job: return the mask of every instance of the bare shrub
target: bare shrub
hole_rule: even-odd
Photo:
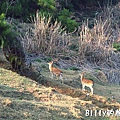
[[[118,70],[113,69],[111,70],[106,70],[104,71],[110,83],[115,83],[120,85],[120,79],[119,81],[120,75],[120,71]]]
[[[27,52],[35,52],[42,53],[50,55],[59,54],[65,54],[68,50],[68,45],[70,40],[70,36],[64,30],[64,28],[62,28],[61,23],[57,22],[57,19],[54,23],[50,22],[52,21],[52,17],[49,16],[48,18],[44,16],[39,16],[37,11],[36,16],[32,19],[33,27],[31,27],[26,31],[25,36],[22,36],[22,38],[24,42],[24,46]]]
[[[93,28],[89,28],[89,23],[88,19],[87,22],[83,22],[80,33],[79,46],[79,53],[80,59],[86,59],[94,63],[100,64],[98,63],[103,62],[110,58],[110,52],[112,48],[112,45],[114,40],[112,38],[112,17],[114,17],[110,14],[113,12],[108,9],[105,11],[104,10],[104,15],[106,16],[107,14],[107,19],[106,17],[99,15],[97,19],[94,19],[94,24]]]
[[[100,19],[99,23],[96,19],[95,21],[97,22],[94,25],[94,26],[91,30],[88,26],[88,24],[83,24],[82,29],[80,33],[79,47],[79,51],[80,59],[86,59],[84,58],[89,57],[87,58],[92,60],[90,61],[95,61],[93,60],[94,58],[96,62],[99,60],[105,60],[103,59],[109,56],[108,51],[107,49],[110,44],[109,42],[110,38],[111,31],[108,31],[108,30],[110,26],[110,25],[106,23],[106,21],[103,23]]]
[[[79,44],[79,58],[80,60],[84,60],[86,63],[86,67],[90,69],[96,67],[100,68],[105,74],[109,82],[114,83],[120,84],[120,62],[120,52],[114,52],[116,51],[113,47],[113,43],[119,43],[120,41],[120,37],[119,16],[120,18],[119,10],[120,12],[119,7],[115,6],[116,7],[110,6],[106,6],[108,7],[104,7],[104,8],[100,14],[94,20],[94,24],[93,28],[89,28],[89,21],[87,21],[83,22],[80,33]],[[88,67],[90,66],[90,68]]]

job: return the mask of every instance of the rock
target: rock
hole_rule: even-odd
[[[105,72],[99,71],[98,71],[96,75],[99,80],[106,83],[107,82],[108,82],[107,76],[103,73]]]
[[[7,69],[11,69],[11,65],[9,61],[6,60],[8,59],[6,59],[2,50],[1,48],[0,51],[0,67]]]

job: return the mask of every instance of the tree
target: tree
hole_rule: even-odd
[[[6,17],[11,17],[24,20],[25,21],[27,21],[32,13],[33,15],[38,8],[37,1],[38,0],[3,0],[1,1],[0,2],[0,13],[2,13],[6,14]]]
[[[8,39],[6,38],[7,36],[8,34],[9,36],[10,32],[10,25],[8,25],[5,19],[5,14],[1,14],[0,17],[0,47],[3,47],[4,41],[4,40]]]
[[[64,9],[59,12],[58,20],[61,21],[62,25],[67,28],[65,29],[69,32],[73,32],[74,31],[77,26],[78,28],[78,23],[74,20],[70,19],[70,17],[72,13],[67,9]]]

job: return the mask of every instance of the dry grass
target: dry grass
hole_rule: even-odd
[[[0,101],[0,117],[2,120],[19,119],[30,119],[35,120],[39,119],[46,120],[52,119],[65,120],[69,119],[70,120],[76,120],[81,118],[84,111],[85,110],[82,110],[83,105],[83,101],[81,101],[77,98],[73,98],[65,95],[60,94],[54,91],[54,88],[47,88],[38,84],[35,82],[27,78],[19,76],[19,75],[10,71],[0,68],[0,74],[1,72],[0,81],[1,82],[0,89],[0,94],[1,92]],[[80,104],[78,108],[76,104]],[[10,76],[9,77],[9,78],[6,77]]]
[[[69,96],[58,93],[54,88],[49,87],[45,87],[32,80],[20,75],[15,72],[1,68],[0,69],[0,107],[0,117],[2,120],[19,119],[30,119],[35,120],[39,119],[46,120],[52,119],[65,120],[78,120],[83,119],[88,120],[92,119],[103,120],[103,118],[98,116],[88,117],[85,116],[85,110],[88,109],[98,110],[106,108],[105,106],[110,104],[108,103],[107,103],[103,105],[101,101],[97,102],[101,99],[104,103],[104,100],[108,99],[109,103],[113,95],[115,97],[114,101],[116,101],[120,102],[119,99],[119,86],[115,86],[105,85],[107,86],[100,85],[96,83],[94,87],[95,91],[95,93],[93,94],[98,94],[97,95],[93,95],[90,99],[88,95],[88,97],[82,100],[82,96],[78,98],[73,98]],[[82,88],[81,87],[79,77],[77,72],[70,70],[64,70],[65,83],[78,89]],[[44,70],[41,74],[49,77],[49,73],[46,67]],[[113,103],[113,107],[116,106],[116,102],[111,102]],[[103,97],[99,96],[99,98],[98,95],[102,95],[107,97],[108,98]]]
[[[31,21],[30,19],[31,24],[19,23],[19,25],[17,25],[15,20],[14,19],[10,20],[8,20],[10,24],[12,24],[19,33],[19,36],[22,41],[21,42],[24,48],[24,51],[27,53],[35,52],[36,53],[42,53],[48,55],[62,54],[63,56],[66,53],[68,53],[68,47],[70,39],[70,34],[68,35],[65,30],[65,28],[62,28],[62,27],[61,23],[56,20],[52,23],[52,18],[51,16],[45,17],[43,14],[42,16],[37,13],[39,12],[36,12],[36,16],[35,17],[31,17]]]
[[[69,96],[61,94],[60,94],[54,90],[56,89],[50,87],[48,88],[41,85],[32,80],[25,77],[19,75],[14,72],[0,68],[0,84],[1,82],[0,89],[0,94],[1,92],[0,99],[0,117],[2,120],[19,119],[30,119],[35,120],[39,119],[46,120],[52,119],[65,120],[80,120],[81,118],[86,120],[95,119],[99,120],[103,120],[103,118],[98,116],[88,117],[85,116],[85,110],[88,109],[98,110],[102,109],[100,108],[95,104],[97,103],[93,103],[92,98],[90,101],[88,98],[86,102],[86,100],[82,100],[79,98],[73,98]],[[97,84],[95,84],[95,94],[106,96],[109,100],[114,94],[115,100],[115,101],[119,101],[119,95],[118,90],[119,92],[119,87],[114,86],[110,87],[108,84],[108,86],[104,86]],[[66,81],[70,82],[69,81],[69,79],[74,80],[78,77],[78,73],[74,74],[74,71],[66,71]],[[75,83],[73,87],[75,87],[79,83],[77,82]],[[100,98],[95,98],[95,96],[92,97],[95,99],[99,99]],[[73,75],[72,79],[71,77],[72,73]],[[48,75],[50,74],[46,74],[46,76]]]
[[[111,62],[111,57],[113,54],[114,53],[113,44],[116,41],[118,41],[120,35],[118,31],[119,31],[119,28],[117,22],[116,24],[114,13],[116,9],[111,6],[106,6],[99,15],[95,18],[93,22],[94,24],[91,29],[89,26],[89,20],[83,22],[82,25],[80,32],[79,45],[79,56],[80,60],[84,60],[86,59],[91,62],[95,64],[95,65],[99,65],[104,62],[110,60]],[[116,36],[115,34],[116,32]]]
[[[114,15],[118,8],[118,7],[107,6],[102,9],[102,11],[93,21],[94,24],[92,28],[89,27],[89,20],[83,22],[80,31],[79,30],[80,36],[79,36],[74,37],[73,33],[66,33],[65,29],[63,28],[62,27],[61,23],[58,23],[57,20],[53,21],[51,16],[45,17],[43,14],[42,16],[38,14],[38,10],[36,13],[35,17],[31,17],[31,24],[19,23],[16,22],[16,20],[8,20],[9,23],[12,24],[19,33],[19,36],[22,41],[21,41],[26,52],[30,52],[43,53],[49,55],[57,55],[55,56],[64,55],[74,57],[75,54],[79,55],[79,59],[81,60],[86,59],[95,64],[100,64],[100,63],[105,61],[106,59],[109,60],[114,50],[112,47],[113,47],[113,42],[118,41],[119,37],[119,26],[115,20]],[[79,52],[73,54],[71,53],[74,52],[69,49],[70,45],[75,43],[75,44],[78,44]],[[115,33],[116,31],[116,38],[114,33]],[[116,30],[113,29],[114,26]]]
[[[91,62],[95,63],[96,64],[100,64],[98,63],[103,62],[107,59],[109,59],[110,53],[111,52],[109,52],[112,45],[112,42],[110,41],[112,36],[111,35],[111,18],[109,21],[109,18],[104,21],[103,19],[102,21],[101,15],[97,21],[95,18],[94,23],[94,27],[92,29],[87,26],[89,26],[88,21],[83,23],[80,34],[79,45],[79,49],[80,59],[87,59]]]
[[[120,30],[118,22],[119,21],[118,19],[120,15],[118,12],[119,10],[119,3],[118,5],[114,7],[109,5],[103,8],[105,9],[102,9],[102,12],[98,15],[96,19],[94,19],[94,24],[92,28],[89,28],[89,20],[84,22],[83,23],[80,31],[79,46],[79,59],[80,61],[84,61],[86,63],[85,67],[91,67],[90,69],[93,67],[100,68],[106,75],[109,82],[119,84],[119,79],[120,73],[119,68],[120,70],[120,62],[119,58],[120,54],[119,52],[115,53],[115,49],[113,48],[113,44],[114,42],[118,42],[119,43]]]

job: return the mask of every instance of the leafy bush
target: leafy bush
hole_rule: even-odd
[[[6,15],[2,14],[0,16],[0,46],[3,47],[4,40],[8,39],[7,38],[7,35],[11,34],[10,33],[10,27],[5,20],[5,16]]]
[[[59,22],[61,22],[64,28],[65,26],[66,28],[66,30],[70,32],[74,31],[75,29],[78,25],[76,21],[71,19],[70,18],[70,17],[72,13],[68,10],[70,9],[67,9],[63,8],[62,10],[58,11],[56,7],[56,3],[55,0],[38,0],[38,4],[40,7],[40,14],[47,16],[48,15],[52,16],[52,18],[56,19],[57,18]],[[64,7],[66,7],[65,4]],[[63,3],[65,3],[64,1]],[[61,7],[63,7],[62,5]]]
[[[66,30],[70,32],[74,31],[74,30],[78,25],[76,21],[71,19],[70,17],[72,13],[69,10],[70,5],[69,7],[69,5],[70,1],[67,1],[67,3],[64,1],[59,1],[59,3],[61,7],[62,10],[57,9],[56,2],[55,0],[15,0],[17,1],[11,0],[12,1],[6,0],[7,1],[2,0],[1,2],[0,0],[0,13],[5,13],[7,17],[9,17],[20,19],[28,22],[28,21],[33,14],[34,16],[34,14],[39,8],[39,12],[41,15],[48,16],[48,15],[52,16],[52,23],[56,19],[60,22],[62,22],[64,28],[65,26],[66,28]],[[64,6],[61,5],[64,4]]]
[[[67,1],[63,0],[59,0],[59,4],[60,4],[62,9],[65,8],[66,9],[70,9],[68,10],[73,11],[73,3],[72,5],[71,0],[65,0]]]
[[[4,54],[6,58],[11,64],[14,69],[19,69],[20,71],[21,66],[24,61],[25,56],[23,50],[22,46],[21,46],[20,42],[17,38],[15,32],[13,32],[12,27],[10,24],[9,25],[5,19],[5,15],[3,14],[1,14],[0,17],[0,46],[3,48]]]
[[[37,0],[37,2],[40,10],[39,14],[40,12],[40,15],[49,16],[49,15],[53,17],[54,17],[56,10],[55,4],[55,0]]]
[[[58,18],[59,21],[61,21],[62,25],[67,28],[65,29],[70,32],[73,32],[74,31],[77,26],[78,28],[78,23],[74,20],[70,19],[70,17],[72,13],[67,9],[64,9],[60,11]]]
[[[38,6],[39,4],[41,8],[48,11],[51,10],[52,11],[53,10],[54,12],[55,8],[55,0],[38,0]]]
[[[4,54],[6,58],[11,64],[13,69],[19,70],[21,69],[21,65],[22,65],[25,59],[24,59],[25,57],[22,46],[21,46],[20,42],[17,38],[15,32],[12,31],[12,26],[7,23],[5,19],[5,15],[3,14],[1,14],[0,17],[0,46],[3,48]]]
[[[6,1],[2,0],[0,4],[0,9],[1,7],[0,12],[1,13],[5,13],[7,17],[11,17],[18,18],[23,20],[27,20],[27,18],[29,18],[31,14],[35,13],[36,9],[37,11],[38,6],[36,0],[19,0],[13,1],[15,0],[11,1]]]

